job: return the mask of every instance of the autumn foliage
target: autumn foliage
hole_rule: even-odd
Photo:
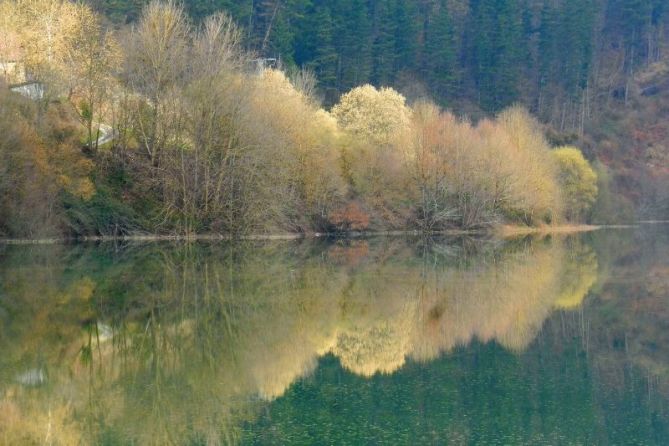
[[[572,219],[576,220],[585,216],[597,199],[598,190],[597,181],[597,175],[579,149],[574,147],[565,146],[557,149],[553,152],[559,167],[559,178],[563,193],[567,216]]]
[[[0,86],[0,172],[0,234],[25,237],[37,237],[54,236],[66,231],[67,225],[62,208],[58,204],[63,194],[85,201],[90,200],[95,193],[95,188],[89,176],[94,164],[82,154],[78,146],[72,142],[76,139],[76,127],[72,127],[72,117],[67,107],[53,106],[43,115],[39,115],[35,105],[26,99],[10,93]]]
[[[369,215],[366,213],[358,203],[354,202],[346,205],[344,207],[333,210],[328,216],[329,222],[334,226],[337,231],[345,232],[346,231],[361,231],[368,228],[370,221]]]
[[[279,69],[261,67],[243,48],[241,31],[228,16],[220,12],[195,25],[177,3],[154,1],[147,5],[137,23],[121,35],[105,28],[90,7],[61,0],[0,0],[2,41],[0,57],[13,57],[23,73],[44,85],[44,96],[31,101],[2,87],[0,110],[4,117],[0,178],[0,227],[5,235],[130,233],[136,231],[185,234],[212,233],[328,232],[398,229],[442,230],[450,228],[483,228],[503,222],[541,224],[583,217],[595,193],[587,160],[580,158],[573,170],[565,164],[571,151],[551,151],[538,122],[523,108],[511,107],[497,116],[474,123],[423,100],[409,105],[401,94],[390,88],[365,85],[353,89],[328,111],[314,98],[313,75],[303,71],[288,75]],[[111,139],[99,148],[98,138],[104,127]],[[39,33],[40,26],[49,26],[51,35]]]

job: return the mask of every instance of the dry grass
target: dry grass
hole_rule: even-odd
[[[497,236],[505,238],[536,234],[542,235],[555,234],[570,234],[593,231],[601,229],[603,226],[579,224],[581,225],[550,225],[530,226],[508,225],[501,225],[495,228],[492,232]]]

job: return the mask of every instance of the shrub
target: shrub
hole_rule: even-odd
[[[559,178],[562,188],[563,198],[565,205],[565,215],[571,220],[577,220],[585,217],[597,198],[598,191],[597,180],[597,175],[578,148],[570,146],[566,146],[556,149],[552,152],[557,162],[559,169]]]

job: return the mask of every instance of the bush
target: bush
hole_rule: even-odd
[[[565,214],[568,219],[575,221],[584,218],[595,202],[598,194],[597,175],[579,149],[571,146],[565,146],[556,149],[552,152],[559,168],[559,178],[562,189],[563,198],[565,205]]]

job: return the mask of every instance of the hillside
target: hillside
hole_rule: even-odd
[[[333,3],[325,0],[195,0],[184,3],[190,15],[197,20],[217,10],[227,10],[244,29],[245,45],[260,57],[280,58],[285,67],[297,66],[311,68],[318,78],[318,89],[326,106],[335,103],[341,94],[360,84],[395,87],[411,101],[426,97],[476,121],[519,101],[549,126],[547,131],[557,143],[569,142],[584,146],[590,160],[598,159],[611,172],[613,194],[623,194],[625,200],[606,206],[619,208],[614,217],[601,215],[602,222],[633,218],[636,209],[642,218],[668,218],[665,127],[666,97],[669,32],[669,5],[663,0],[374,0],[346,0]],[[120,26],[137,20],[143,0],[92,0],[95,7]]]
[[[669,71],[666,59],[639,70],[630,80],[627,104],[621,103],[614,103],[599,116],[587,125],[582,143],[613,175],[612,187],[626,198],[629,213],[634,207],[640,220],[667,219],[669,215],[669,118]]]
[[[0,234],[33,238],[48,235],[294,233],[403,230],[485,229],[502,224],[534,226],[583,223],[614,223],[667,218],[667,113],[669,76],[665,51],[667,14],[663,1],[619,0],[607,2],[500,0],[410,2],[401,0],[325,2],[307,0],[203,3],[100,1],[90,5],[62,0],[0,0],[0,129]]]

